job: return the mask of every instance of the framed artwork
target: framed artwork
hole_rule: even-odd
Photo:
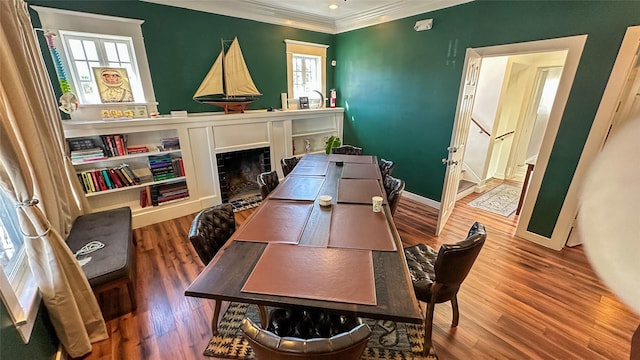
[[[309,98],[307,97],[301,97],[303,96],[299,97],[299,108],[302,109],[309,109]]]
[[[134,102],[134,100],[126,68],[104,67],[93,67],[93,73],[102,103],[111,103]]]

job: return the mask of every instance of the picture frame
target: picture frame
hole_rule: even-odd
[[[127,71],[125,68],[111,67],[94,67],[93,70],[94,78],[100,97],[102,103],[130,103],[134,102],[134,99]]]
[[[299,97],[299,108],[302,109],[309,109],[309,98],[307,97],[301,97],[303,96]]]

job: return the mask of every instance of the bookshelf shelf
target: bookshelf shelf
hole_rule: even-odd
[[[128,186],[120,188],[100,191],[89,193],[85,193],[86,197],[92,197],[111,194],[118,192],[127,191],[131,190],[144,188],[147,186],[156,185],[174,182],[182,180],[186,180],[186,176],[178,177],[157,181],[147,182],[135,185]]]
[[[328,134],[326,135],[331,135],[336,133],[336,128],[331,128],[333,129],[327,129],[323,130],[313,131],[301,133],[295,133],[291,136],[295,138],[300,137],[310,137],[319,135],[323,135]]]
[[[93,160],[78,162],[72,162],[73,165],[82,165],[99,163],[104,162],[122,162],[129,159],[134,159],[151,156],[166,154],[172,154],[181,153],[181,149],[175,149],[177,150],[152,151],[141,153],[130,154],[122,156],[105,157],[103,158]]]

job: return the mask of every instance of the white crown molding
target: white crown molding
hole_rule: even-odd
[[[336,33],[340,33],[388,22],[408,17],[433,11],[473,1],[474,0],[444,0],[422,1],[401,0],[377,7],[350,17],[335,20]]]
[[[254,0],[219,0],[213,1],[191,0],[142,0],[148,2],[189,9],[285,26],[331,34],[336,34],[383,23],[461,4],[469,2],[474,0],[433,0],[429,1],[403,0],[397,0],[390,2],[384,2],[379,6],[372,6],[358,14],[339,18],[327,17],[310,13],[288,9],[285,6],[268,5],[263,2]],[[286,2],[277,2],[278,5]]]

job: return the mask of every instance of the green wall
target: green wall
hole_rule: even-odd
[[[302,30],[236,18],[138,1],[27,1],[30,5],[34,5],[144,20],[142,30],[156,97],[160,113],[167,113],[173,110],[186,110],[190,112],[204,112],[221,111],[220,108],[196,102],[192,97],[212,65],[220,50],[221,39],[232,39],[237,36],[244,56],[254,82],[263,95],[250,105],[249,109],[264,109],[270,106],[276,108],[281,108],[280,93],[287,92],[286,57],[284,39],[290,39],[325,44],[330,46],[327,50],[327,59],[333,59],[334,35]],[[327,75],[327,88],[333,87],[333,68],[329,67]],[[34,26],[39,26],[36,12],[31,10]],[[50,73],[55,74],[54,70],[50,67]],[[60,90],[56,89],[59,96]]]
[[[251,108],[280,107],[279,93],[286,91],[285,38],[328,44],[328,59],[337,59],[337,68],[327,67],[328,88],[337,87],[339,105],[346,108],[343,142],[363,146],[365,151],[397,162],[396,174],[407,181],[407,190],[434,200],[440,200],[445,168],[440,164],[450,140],[466,48],[487,46],[587,34],[587,41],[529,226],[530,231],[549,238],[552,233],[626,28],[640,23],[640,1],[487,1],[479,0],[454,7],[336,35],[332,35],[136,1],[29,1],[30,4],[146,20],[142,27],[157,100],[161,113],[183,109],[193,112],[217,111],[217,108],[195,102],[191,98],[218,52],[220,38],[239,38],[247,64],[258,88],[264,95]],[[426,18],[434,18],[434,29],[415,33],[413,23]]]
[[[48,318],[48,314],[43,306],[40,307],[35,326],[28,344],[24,344],[9,315],[3,302],[0,300],[0,359],[16,359],[31,360],[52,359],[57,350],[59,342],[56,337],[52,326]]]
[[[335,77],[340,105],[346,107],[344,142],[363,146],[366,152],[397,161],[396,174],[407,181],[407,190],[434,200],[440,200],[445,169],[440,160],[446,157],[452,131],[466,47],[480,47],[586,34],[587,40],[528,229],[547,238],[551,236],[627,26],[640,25],[640,1],[475,1],[466,4],[337,35],[336,44],[337,67]],[[434,18],[433,30],[418,32],[412,29],[416,20]]]

